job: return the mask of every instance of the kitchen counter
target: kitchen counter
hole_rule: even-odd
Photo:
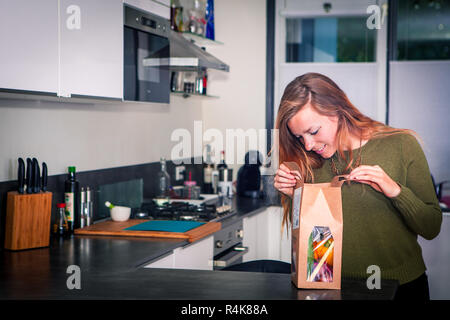
[[[255,273],[228,271],[213,271],[170,269],[147,269],[138,267],[185,244],[184,240],[148,238],[93,236],[73,236],[65,240],[52,239],[50,247],[16,252],[12,252],[4,250],[0,252],[0,299],[151,299],[228,300],[252,299],[256,300],[299,299],[392,299],[398,284],[393,281],[381,281],[381,290],[367,290],[365,280],[343,279],[342,290],[297,290],[291,282],[289,274]],[[260,200],[236,198],[235,203],[238,214],[224,221],[224,225],[231,224],[235,220],[258,212],[266,208]],[[69,290],[66,283],[71,274],[67,269],[71,265],[79,266],[81,289]]]
[[[236,211],[236,215],[234,215],[222,221],[222,228],[224,228],[244,218],[244,217],[248,217],[261,212],[267,208],[264,203],[261,199],[256,199],[240,197],[233,197],[232,208]]]
[[[213,271],[170,269],[153,269],[137,268],[151,253],[169,249],[180,245],[181,241],[154,239],[142,239],[103,237],[82,237],[76,236],[61,242],[55,240],[50,247],[19,252],[2,251],[0,261],[0,299],[133,299],[170,300],[174,299],[203,300],[260,300],[333,299],[393,299],[397,285],[394,281],[382,281],[380,290],[367,290],[365,280],[342,279],[342,290],[298,290],[291,282],[289,274],[262,273],[227,271]],[[66,283],[71,274],[66,272],[69,265],[76,265],[80,267],[80,289],[69,290]]]

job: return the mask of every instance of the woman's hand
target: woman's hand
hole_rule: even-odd
[[[290,197],[292,197],[293,193],[293,189],[296,184],[296,180],[301,180],[301,178],[297,171],[292,172],[288,167],[283,164],[282,163],[276,173],[274,180],[274,186],[277,190]]]
[[[386,197],[392,198],[398,196],[401,191],[401,187],[393,180],[388,176],[380,166],[376,165],[374,166],[362,165],[352,170],[348,177],[351,180],[369,185],[373,188],[379,192],[383,193]]]

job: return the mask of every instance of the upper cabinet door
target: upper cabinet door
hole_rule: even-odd
[[[79,95],[123,99],[123,0],[60,0],[60,85],[59,96],[70,96]]]
[[[58,9],[57,0],[41,0],[37,1],[21,0],[0,0],[0,41],[1,45],[0,56],[0,88],[33,91],[49,93],[56,93],[58,86]]]

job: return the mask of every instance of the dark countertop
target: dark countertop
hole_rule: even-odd
[[[392,299],[398,283],[389,281],[381,281],[381,290],[367,290],[365,280],[356,280],[342,279],[342,290],[297,290],[291,282],[289,274],[261,273],[229,271],[213,271],[170,269],[147,269],[138,267],[185,244],[185,240],[175,240],[152,238],[117,237],[97,236],[73,236],[69,239],[52,239],[50,247],[14,252],[4,250],[0,252],[0,299],[159,299],[220,300],[224,299],[233,300],[252,299],[256,300],[301,299]],[[265,209],[264,204],[259,200],[237,198],[235,202],[238,213],[228,221],[224,221],[224,225],[228,225],[245,216],[254,214]],[[71,275],[66,269],[71,265],[80,266],[81,278],[81,289],[68,290],[66,282]]]
[[[236,211],[236,215],[232,216],[225,220],[221,221],[223,228],[232,224],[240,220],[245,217],[251,216],[260,212],[264,211],[267,207],[264,203],[264,201],[260,199],[256,199],[239,197],[233,197],[232,208]]]

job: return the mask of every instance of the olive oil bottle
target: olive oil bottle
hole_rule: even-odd
[[[70,233],[73,233],[74,229],[79,228],[80,221],[79,212],[79,183],[76,179],[76,169],[73,165],[68,168],[68,177],[65,181],[65,196],[66,212],[66,216]]]

